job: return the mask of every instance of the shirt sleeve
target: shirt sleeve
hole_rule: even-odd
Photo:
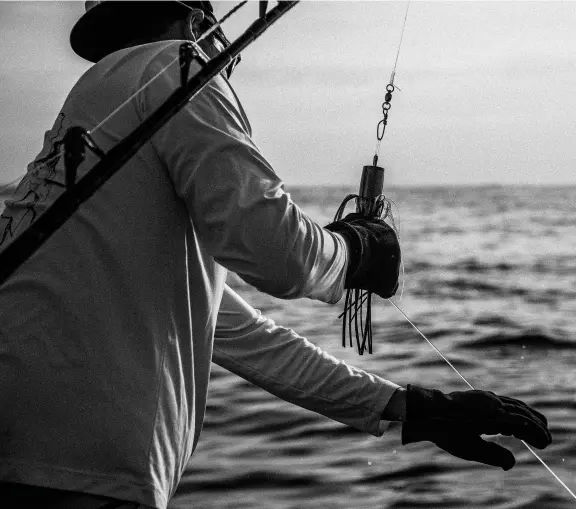
[[[251,139],[249,123],[233,90],[223,77],[217,76],[152,138],[152,143],[171,176],[177,193],[185,202],[202,247],[219,263],[262,291],[279,298],[288,299],[307,297],[330,303],[336,303],[343,295],[348,249],[343,239],[319,226],[300,210],[283,188],[283,183]],[[180,84],[178,65],[173,65],[171,70],[158,76],[145,91],[142,107],[146,115],[164,101]],[[165,50],[149,65],[144,80],[156,75],[174,56]]]
[[[349,365],[328,354],[291,330],[277,325],[252,307],[226,285],[217,321],[213,355],[213,362],[284,400],[375,436],[382,436],[389,423],[380,419],[391,397],[399,385]]]

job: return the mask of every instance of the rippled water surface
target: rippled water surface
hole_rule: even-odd
[[[574,492],[576,484],[576,188],[491,188],[394,189],[388,195],[398,206],[405,270],[403,298],[395,300],[475,387],[523,399],[547,415],[555,442],[540,455]],[[220,368],[214,366],[208,411],[201,443],[189,465],[172,508],[234,509],[360,508],[373,509],[428,508],[559,509],[576,507],[576,502],[516,439],[497,438],[515,452],[518,465],[508,472],[456,459],[429,444],[399,445],[399,427],[393,425],[381,439],[371,437],[320,416],[285,403]],[[290,327],[339,358],[401,384],[412,383],[448,390],[465,390],[466,386],[388,303],[378,300],[374,310],[374,354],[359,356],[355,350],[341,348],[338,316],[342,304],[331,306],[307,300],[282,301],[263,295],[232,278],[233,285],[253,305],[280,324]],[[349,189],[310,189],[289,189],[294,200],[313,218],[326,225]]]
[[[430,188],[390,190],[388,196],[399,206],[395,216],[400,225],[405,271],[403,296],[394,300],[475,387],[523,399],[547,415],[555,442],[540,455],[573,491],[576,486],[576,188],[536,188],[492,187],[488,188]],[[456,459],[429,444],[399,445],[399,427],[392,425],[380,440],[282,401],[214,365],[206,421],[201,442],[190,463],[171,508],[216,509],[238,508],[259,509],[365,508],[370,509],[429,508],[555,509],[576,508],[576,502],[517,439],[496,438],[515,452],[518,465],[508,472]],[[309,300],[283,301],[266,296],[231,276],[230,281],[246,300],[278,323],[292,328],[340,359],[403,385],[410,383],[447,390],[466,390],[466,386],[388,303],[378,299],[374,308],[374,354],[360,357],[355,350],[340,347],[339,305],[331,306]],[[325,225],[350,189],[289,189],[294,200],[313,218]]]

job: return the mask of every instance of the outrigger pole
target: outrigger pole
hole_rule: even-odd
[[[29,259],[44,242],[70,218],[80,205],[87,200],[109,179],[160,129],[179,111],[207,85],[209,81],[227,67],[238,55],[261,35],[275,22],[299,2],[295,1],[280,1],[270,12],[265,12],[265,7],[260,9],[260,17],[241,35],[216,57],[206,62],[191,42],[184,42],[180,47],[181,86],[155,111],[135,129],[106,153],[99,149],[92,139],[89,132],[83,128],[76,126],[69,129],[64,137],[66,178],[66,189],[43,214],[9,244],[0,255],[0,286],[4,283],[22,263]],[[76,183],[76,172],[79,165],[84,159],[86,147],[102,159]],[[193,59],[201,64],[201,70],[188,81],[188,72]]]

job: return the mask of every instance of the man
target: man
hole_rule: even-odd
[[[252,141],[250,125],[229,82],[231,66],[167,124],[0,288],[0,404],[0,499],[5,507],[23,507],[41,503],[43,508],[166,507],[198,441],[204,415],[210,365],[213,361],[285,400],[380,437],[390,420],[403,421],[403,444],[427,439],[459,457],[511,469],[515,459],[508,450],[481,440],[481,433],[515,435],[540,448],[551,443],[545,417],[519,401],[478,390],[447,394],[410,385],[407,389],[337,361],[294,333],[261,316],[225,284],[227,268],[260,290],[283,299],[307,297],[335,304],[345,288],[366,288],[386,297],[396,292],[400,255],[395,233],[381,221],[369,221],[353,216],[323,229],[304,215],[283,190],[282,183]],[[155,110],[181,83],[177,64],[162,72],[177,57],[181,40],[195,40],[215,22],[210,2],[100,2],[87,2],[87,11],[71,32],[71,45],[78,54],[95,63],[71,90],[45,143],[2,215],[0,249],[28,226],[59,195],[65,183],[61,143],[67,129],[77,124],[91,130],[98,145],[107,151]],[[228,44],[221,29],[201,44],[210,57]],[[91,154],[79,169],[80,177],[92,167],[96,159]]]

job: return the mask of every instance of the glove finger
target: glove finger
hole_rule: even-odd
[[[509,405],[514,407],[516,410],[527,411],[536,418],[541,421],[542,424],[547,427],[548,423],[547,419],[544,415],[528,405],[523,401],[512,398],[501,396],[499,398],[504,404],[505,409],[509,411]]]
[[[501,418],[482,422],[481,425],[474,426],[474,430],[480,434],[493,435],[500,434],[508,436],[513,436],[519,439],[524,440],[530,444],[540,449],[547,447],[553,441],[550,432],[544,427],[534,421],[517,414],[508,413]]]
[[[515,464],[515,459],[513,454],[507,449],[495,443],[485,441],[478,436],[469,434],[471,435],[461,435],[451,438],[444,438],[446,435],[439,439],[433,441],[436,445],[452,455],[465,460],[479,462],[487,465],[499,467],[506,471],[511,469]]]
[[[536,420],[523,414],[511,412],[507,412],[503,422],[501,424],[499,433],[507,435],[512,435],[527,442],[535,447],[539,449],[543,449],[552,443],[552,437],[547,427]]]
[[[509,404],[514,406],[518,406],[528,410],[538,415],[540,419],[546,420],[546,417],[531,406],[522,400],[506,396],[500,396],[500,395],[496,397],[498,397],[501,401],[507,405]]]

